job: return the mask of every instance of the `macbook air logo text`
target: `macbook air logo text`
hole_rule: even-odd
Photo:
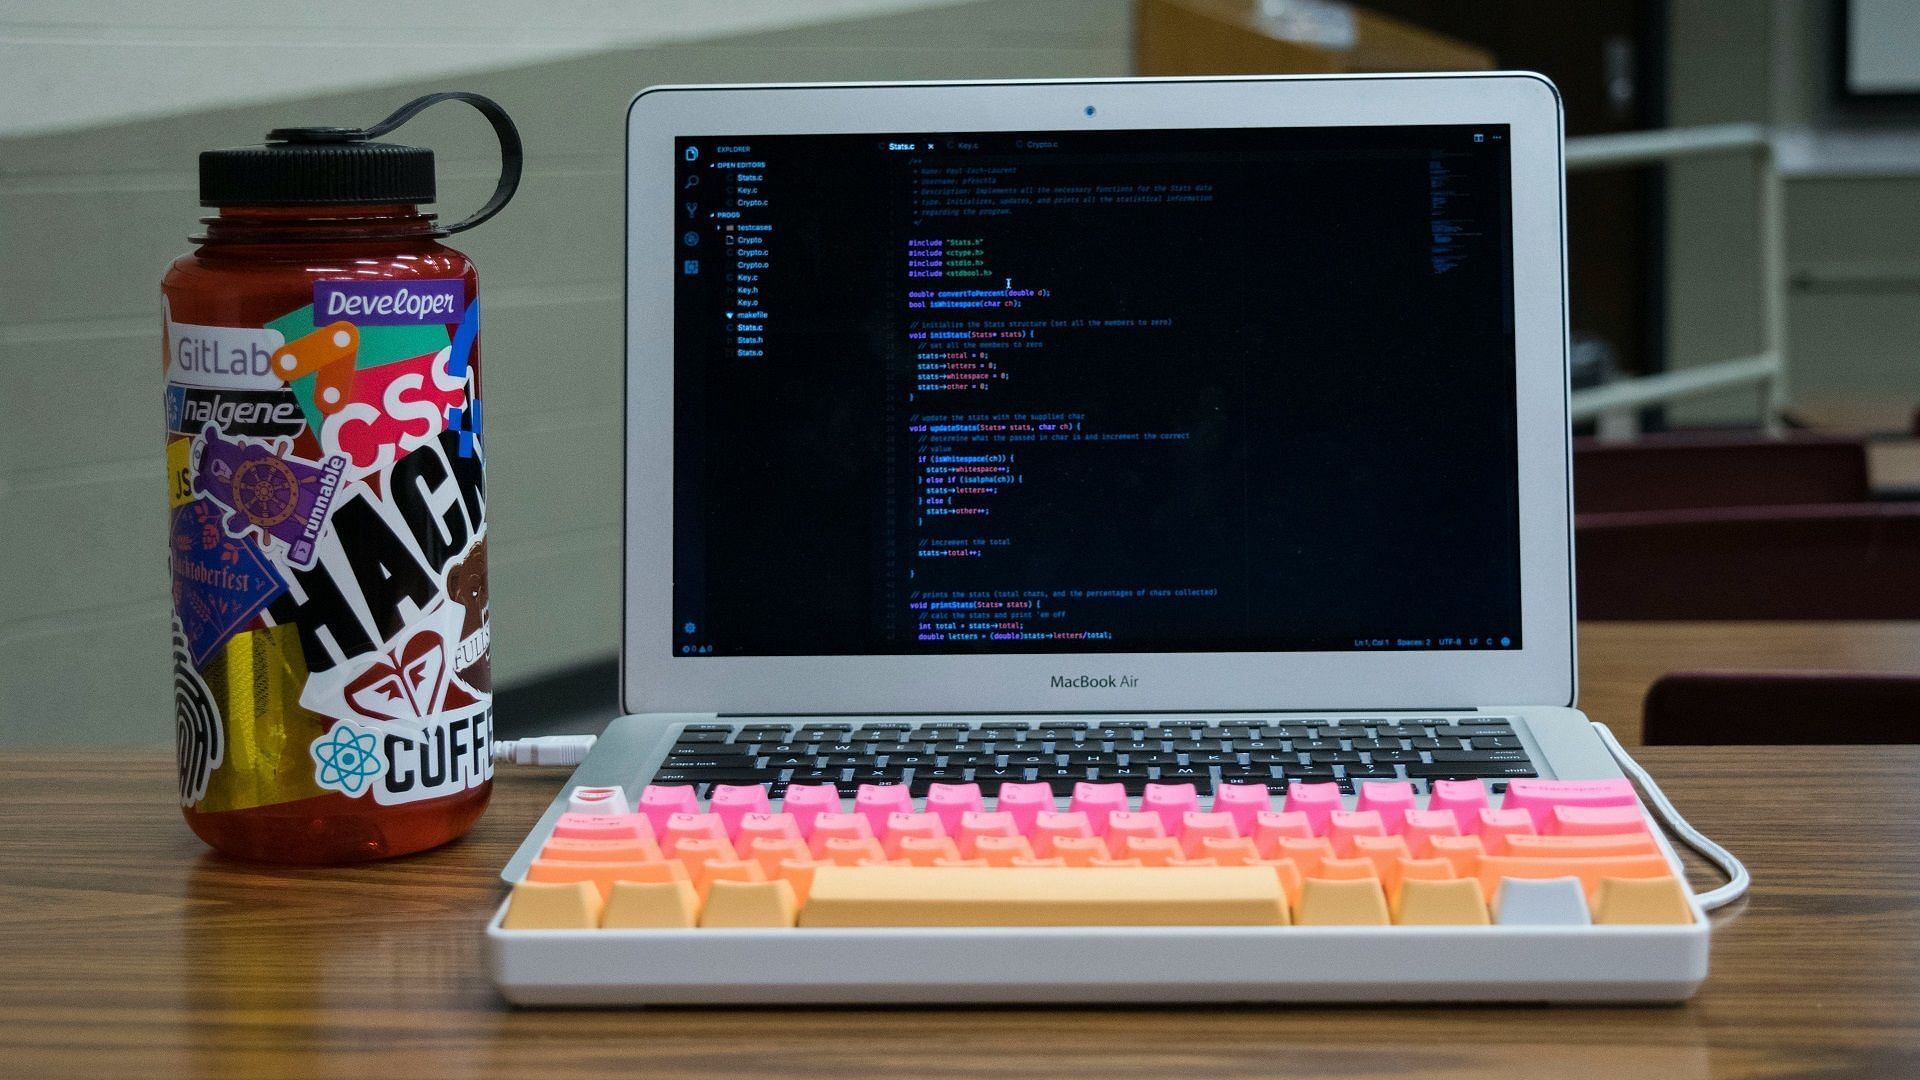
[[[1129,675],[1106,675],[1102,676],[1084,675],[1073,676],[1053,675],[1050,679],[1050,687],[1061,689],[1096,689],[1133,688],[1138,686],[1138,677]]]

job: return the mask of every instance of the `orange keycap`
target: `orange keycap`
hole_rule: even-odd
[[[715,881],[761,882],[767,880],[767,875],[763,866],[759,862],[745,860],[725,861],[716,860],[705,863],[699,868],[694,881],[697,895],[705,901]]]
[[[513,886],[501,926],[505,930],[594,929],[600,925],[605,898],[586,882],[548,883],[529,879]]]
[[[1439,881],[1452,880],[1459,876],[1447,860],[1439,858],[1401,859],[1394,870],[1393,885],[1387,890],[1390,903],[1396,902],[1398,892],[1409,880],[1420,880]]]
[[[776,880],[760,882],[720,881],[715,883],[700,917],[699,925],[704,928],[793,927],[800,909],[797,897],[789,882]]]
[[[944,839],[947,833],[940,818],[934,814],[897,812],[889,815],[884,845],[889,855],[897,855],[900,842],[908,838],[927,839]]]
[[[1405,814],[1405,824],[1402,834],[1407,840],[1410,850],[1415,857],[1426,858],[1429,840],[1435,837],[1446,836],[1456,836],[1460,834],[1457,816],[1449,810],[1411,810]]]
[[[1212,858],[1220,865],[1226,866],[1247,864],[1258,860],[1262,857],[1251,837],[1220,838],[1207,836],[1202,842],[1194,857]]]
[[[807,900],[815,871],[820,867],[834,865],[821,860],[810,860],[790,859],[782,862],[774,875],[779,880],[787,881],[792,887],[798,902],[804,905]]]
[[[1252,864],[1270,868],[1276,875],[1290,907],[1298,905],[1304,876],[1298,864],[1292,860],[1284,859],[1266,860]]]
[[[909,836],[901,839],[895,847],[893,853],[898,858],[903,858],[913,865],[929,866],[942,859],[957,859],[961,857],[955,842],[944,836],[935,837]]]
[[[984,859],[945,859],[935,860],[934,867],[959,868],[977,868],[984,869],[989,867]]]
[[[1412,857],[1404,835],[1390,835],[1380,837],[1364,836],[1354,837],[1352,857],[1370,860],[1390,897],[1398,887],[1398,863]]]
[[[1104,838],[1097,836],[1082,837],[1060,836],[1053,839],[1051,846],[1053,856],[1062,858],[1069,867],[1091,865],[1092,859],[1109,857],[1110,851]]]
[[[1299,925],[1389,925],[1391,920],[1385,897],[1378,880],[1370,877],[1341,880],[1310,877],[1304,882],[1294,921]]]
[[[787,859],[811,860],[811,850],[803,839],[770,839],[762,838],[753,840],[745,854],[750,858],[759,863],[770,873],[776,871],[781,862]]]
[[[1651,834],[1641,832],[1609,835],[1558,835],[1544,836],[1516,834],[1506,837],[1507,853],[1514,856],[1543,857],[1585,857],[1654,854],[1659,850]]]
[[[838,865],[856,865],[865,860],[887,860],[887,854],[879,841],[870,836],[862,838],[850,837],[824,837],[817,829],[811,846],[817,856]]]
[[[1655,878],[1672,876],[1672,869],[1663,857],[1655,855],[1640,855],[1582,858],[1536,858],[1491,855],[1481,858],[1476,875],[1490,896],[1496,893],[1500,880],[1507,877],[1528,878],[1578,877],[1590,898],[1603,878]]]
[[[674,854],[680,844],[687,841],[712,839],[730,844],[723,820],[718,815],[705,813],[674,813],[668,817],[662,834],[660,847],[668,854]]]
[[[726,839],[682,839],[674,848],[670,857],[679,860],[685,864],[691,876],[698,877],[698,867],[709,861],[736,861],[737,855]]]
[[[1387,832],[1379,811],[1332,811],[1329,816],[1327,834],[1336,854],[1343,858],[1351,855],[1354,838],[1358,836],[1383,836]]]
[[[1379,879],[1379,873],[1373,861],[1362,857],[1352,858],[1331,858],[1323,860],[1317,870],[1310,877],[1330,880]]]
[[[1177,869],[1182,868],[1192,868],[1215,867],[1221,865],[1217,860],[1209,857],[1191,858],[1177,856],[1169,859],[1164,867]]]
[[[687,865],[676,859],[665,859],[646,862],[617,863],[607,862],[571,862],[536,859],[528,868],[525,880],[546,883],[563,883],[586,882],[594,884],[603,897],[610,894],[612,883],[619,880],[646,882],[653,881],[692,880]]]
[[[1455,876],[1475,876],[1479,862],[1485,853],[1484,845],[1478,836],[1435,836],[1430,838],[1428,845],[1429,857],[1445,859],[1453,868]]]
[[[1094,867],[1117,868],[1142,868],[1146,865],[1139,858],[1096,858],[1090,861],[1089,865]]]
[[[903,858],[893,859],[878,858],[879,859],[870,858],[861,860],[854,865],[865,866],[878,866],[911,867],[915,864]]]
[[[658,882],[618,881],[608,899],[602,925],[608,929],[683,929],[695,927],[699,916],[700,897],[689,881]]]
[[[1593,921],[1597,924],[1688,924],[1694,921],[1685,885],[1674,877],[1634,879],[1608,877],[1600,880],[1593,899]]]
[[[1411,880],[1406,882],[1393,904],[1394,922],[1400,925],[1488,925],[1491,921],[1480,882],[1470,878],[1444,880]]]
[[[1044,857],[1028,858],[1016,857],[1011,864],[1016,867],[1045,868],[1063,868],[1067,866],[1066,860],[1056,857]]]
[[[1262,811],[1255,816],[1252,835],[1256,848],[1263,858],[1274,858],[1280,840],[1286,838],[1309,839],[1314,838],[1311,820],[1307,814],[1299,811],[1281,812]]]
[[[650,840],[631,839],[613,840],[554,838],[548,840],[541,850],[538,858],[567,861],[592,861],[637,862],[657,860],[662,857],[659,848]]]
[[[1274,857],[1293,860],[1307,877],[1316,876],[1321,863],[1327,859],[1336,857],[1329,839],[1322,837],[1304,839],[1284,837],[1279,839],[1274,850]]]
[[[1034,854],[1030,843],[1024,835],[1002,836],[980,836],[974,840],[974,856],[987,862],[990,866],[1001,867],[1014,865],[1014,860],[1021,858],[1031,858]]]
[[[1020,835],[1013,814],[997,811],[967,811],[960,814],[960,822],[955,838],[963,857],[974,857],[976,841],[983,837],[1012,837]]]
[[[1173,837],[1149,837],[1135,836],[1127,839],[1122,858],[1138,860],[1139,864],[1146,866],[1165,866],[1170,859],[1182,857],[1181,841]]]

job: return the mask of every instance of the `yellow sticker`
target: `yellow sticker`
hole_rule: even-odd
[[[190,454],[194,441],[190,438],[179,438],[170,442],[167,447],[170,507],[178,507],[193,501],[195,497],[191,481],[191,463]]]

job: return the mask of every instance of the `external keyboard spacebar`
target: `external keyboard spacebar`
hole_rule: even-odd
[[[1180,869],[1116,867],[1062,868],[821,866],[816,872],[798,925],[808,927],[1278,925],[1288,923],[1287,903],[1276,874],[1266,867],[1193,867]]]

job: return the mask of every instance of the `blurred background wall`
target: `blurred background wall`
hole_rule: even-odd
[[[645,85],[673,82],[1116,76],[1136,71],[1134,0],[604,0],[534,7],[497,0],[416,3],[158,0],[92,4],[13,0],[0,15],[0,558],[0,745],[164,744],[170,737],[157,281],[197,227],[196,152],[259,141],[270,126],[370,123],[416,93],[463,87],[498,98],[517,119],[528,147],[526,180],[501,218],[460,239],[485,280],[495,653],[503,731],[609,708],[618,623],[621,159],[625,103]],[[1920,132],[1911,113],[1858,113],[1836,108],[1829,91],[1836,5],[1825,0],[1595,0],[1571,6],[1518,1],[1381,0],[1376,9],[1480,50],[1490,64],[1546,69],[1567,93],[1571,134],[1742,120],[1778,125],[1787,176],[1792,408],[1817,422],[1871,432],[1904,428],[1920,395]],[[1732,159],[1575,184],[1575,330],[1607,343],[1628,373],[1660,370],[1750,353],[1757,344],[1758,245],[1749,165]],[[442,213],[458,216],[485,197],[497,164],[485,123],[459,110],[433,110],[405,129],[403,140],[438,150]],[[1754,395],[1742,391],[1676,404],[1662,422],[1753,423]]]

